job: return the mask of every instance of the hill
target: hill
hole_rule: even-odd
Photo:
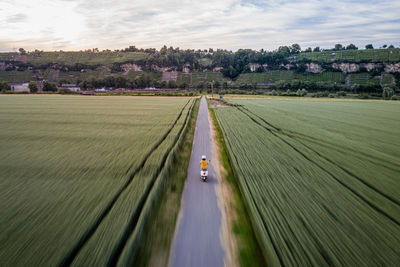
[[[370,92],[386,86],[394,87],[400,83],[400,48],[355,50],[357,49],[337,50],[328,50],[311,52],[291,50],[291,47],[281,47],[277,50],[272,52],[241,49],[235,52],[224,50],[182,50],[172,47],[168,48],[164,46],[158,51],[154,49],[139,49],[132,47],[119,51],[101,51],[96,50],[68,52],[63,51],[51,52],[38,51],[19,53],[0,53],[0,80],[8,82],[48,81],[60,84],[65,83],[75,83],[83,88],[108,87],[115,87],[138,88],[151,86],[160,87],[178,87],[183,88],[196,87],[200,88],[209,87],[212,82],[215,87],[234,88],[267,88],[284,84],[290,84],[290,88],[300,83],[309,90],[320,86],[349,88],[354,87],[368,87]]]

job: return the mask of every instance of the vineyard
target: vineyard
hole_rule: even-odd
[[[393,48],[391,49],[376,49],[354,50],[326,51],[316,52],[301,52],[297,59],[299,60],[306,59],[311,60],[315,62],[328,62],[339,61],[360,62],[364,61],[377,62],[398,62],[400,59],[400,49]]]
[[[398,103],[339,101],[237,99],[228,101],[232,106],[215,108],[216,117],[223,133],[226,145],[240,186],[269,266],[396,266],[400,261],[400,185],[399,181],[400,165],[400,146],[398,142],[400,131],[400,107]]]
[[[129,265],[147,217],[164,181],[165,177],[183,137],[195,99],[189,98],[125,97],[97,97],[93,98],[68,96],[6,96],[0,98],[0,201],[1,205],[0,228],[0,256],[3,266],[82,266]]]
[[[265,83],[263,84],[274,83],[280,81],[291,82],[296,80],[301,81],[328,83],[330,82],[338,84],[345,84],[347,76],[349,80],[349,84],[368,85],[379,85],[381,81],[380,80],[380,75],[374,76],[368,73],[356,73],[346,74],[339,72],[334,72],[310,73],[296,73],[295,71],[287,70],[272,70],[270,71],[266,71],[262,73],[247,73],[241,74],[235,82],[236,85],[244,84]],[[394,78],[392,74],[386,73],[382,73],[382,85],[394,85]]]

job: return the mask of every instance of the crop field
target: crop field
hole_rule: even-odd
[[[216,116],[223,133],[236,175],[269,266],[396,266],[400,261],[400,146],[398,140],[400,133],[400,104],[395,102],[326,100],[231,99],[227,101],[235,106],[215,108]]]
[[[2,266],[82,266],[129,265],[153,201],[158,194],[185,131],[189,115],[195,102],[195,98],[129,97],[36,96],[2,96],[0,100],[0,255]]]

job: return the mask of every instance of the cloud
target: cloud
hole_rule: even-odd
[[[20,13],[16,14],[13,15],[9,16],[8,16],[6,20],[7,24],[17,23],[25,21],[27,19],[27,15]]]
[[[0,2],[0,19],[0,28],[7,29],[0,31],[0,47],[11,49],[28,38],[30,42],[23,45],[26,49],[43,49],[47,50],[62,49],[66,50],[91,48],[95,47],[115,49],[135,45],[139,47],[160,47],[165,44],[185,48],[223,48],[235,50],[239,48],[267,49],[271,50],[283,45],[298,43],[303,47],[310,46],[332,47],[336,43],[363,45],[373,43],[377,46],[387,43],[392,43],[398,46],[400,33],[400,20],[397,13],[400,8],[400,1],[358,1],[340,0],[336,2],[311,0],[288,1],[274,0],[269,1],[251,0],[222,0],[218,1],[166,0],[117,0],[113,1],[103,0],[37,0],[32,3],[22,0]]]

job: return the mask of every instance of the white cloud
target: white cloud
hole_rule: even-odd
[[[123,48],[133,44],[139,47],[153,47],[160,48],[163,44],[177,46],[184,48],[219,48],[236,49],[240,48],[273,49],[280,45],[299,43],[302,47],[313,46],[331,47],[337,42],[358,44],[373,43],[378,45],[394,42],[397,46],[400,41],[400,18],[397,13],[400,7],[400,1],[361,2],[341,0],[334,3],[330,1],[305,0],[295,1],[272,1],[206,0],[202,1],[152,0],[118,0],[114,1],[102,0],[39,0],[35,1],[21,0],[3,0],[0,4],[0,49],[8,50],[22,46],[30,50],[37,48],[47,50],[62,49],[67,50],[93,48],[109,49]]]

